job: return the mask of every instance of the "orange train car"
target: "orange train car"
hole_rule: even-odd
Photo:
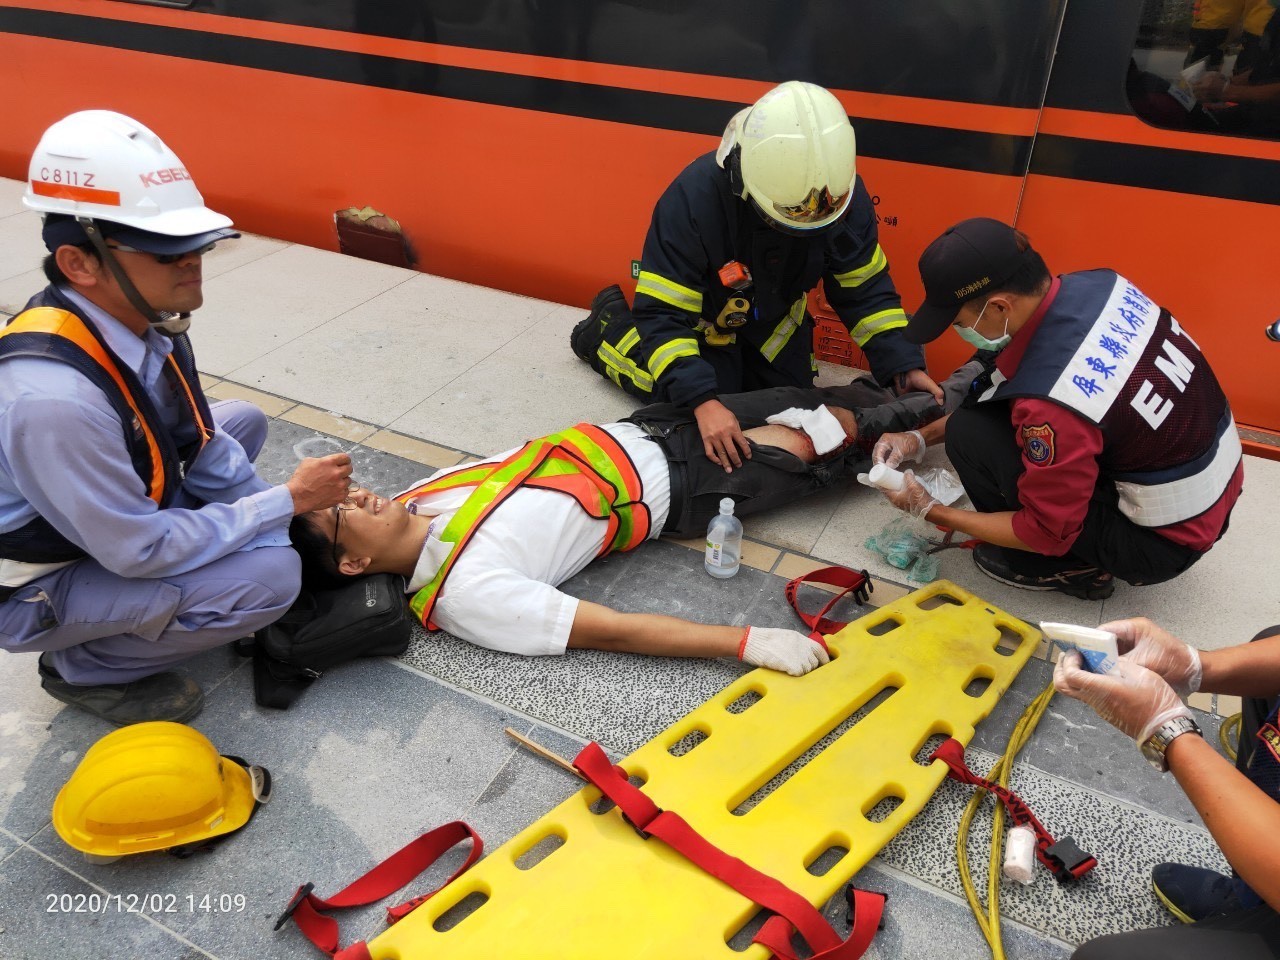
[[[1190,0],[919,0],[906,5],[863,0],[689,0],[188,0],[0,0],[0,86],[7,94],[0,140],[0,176],[23,179],[30,151],[47,124],[73,110],[98,107],[129,112],[157,130],[192,167],[208,201],[247,229],[302,243],[407,262],[425,271],[557,301],[583,303],[608,282],[627,282],[657,196],[690,159],[714,147],[728,117],[782,79],[803,78],[831,88],[845,103],[859,136],[859,168],[877,201],[881,239],[908,309],[922,296],[913,263],[927,242],[953,221],[976,215],[998,216],[1026,230],[1056,272],[1108,265],[1129,276],[1188,324],[1223,380],[1250,452],[1280,457],[1280,396],[1266,385],[1280,353],[1267,347],[1263,331],[1277,316],[1267,253],[1280,228],[1280,126],[1231,122],[1232,109],[1207,109],[1187,95],[1182,72],[1193,14]],[[930,347],[930,369],[945,374],[962,356],[963,345],[945,338]],[[1243,62],[1249,36],[1227,33],[1224,70]]]

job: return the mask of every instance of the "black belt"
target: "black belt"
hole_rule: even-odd
[[[684,463],[671,457],[670,453],[663,444],[664,451],[667,455],[667,460],[669,471],[670,493],[669,499],[670,503],[667,518],[664,524],[662,533],[672,533],[678,531],[684,514],[686,481],[686,467]]]

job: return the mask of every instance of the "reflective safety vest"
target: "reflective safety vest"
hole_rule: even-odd
[[[595,425],[585,423],[529,442],[505,460],[464,468],[406,491],[394,499],[405,504],[422,495],[469,486],[475,488],[439,535],[440,562],[433,578],[413,595],[409,606],[428,629],[436,629],[430,616],[449,572],[478,528],[506,499],[522,487],[556,491],[572,496],[589,515],[608,523],[600,556],[611,552],[631,550],[648,538],[652,524],[648,506],[642,500],[643,491],[640,476],[626,451],[615,438]],[[434,547],[429,538],[425,551]]]
[[[215,428],[191,358],[189,344],[176,342],[186,337],[175,338],[175,348],[166,363],[197,431],[195,440],[179,451],[137,375],[112,352],[91,322],[71,310],[49,305],[37,305],[16,316],[0,334],[0,360],[21,356],[53,359],[70,365],[101,389],[121,419],[124,440],[134,467],[146,487],[147,495],[161,508],[169,506],[181,485],[187,468],[213,436]],[[0,558],[32,563],[68,561],[85,557],[84,551],[61,534],[39,515],[19,529],[0,534]],[[31,302],[71,304],[53,291],[47,291]],[[181,355],[185,363],[179,363],[175,355]]]

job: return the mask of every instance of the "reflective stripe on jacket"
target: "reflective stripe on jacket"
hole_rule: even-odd
[[[1114,271],[1096,270],[1065,275],[1010,378],[996,370],[979,402],[1034,396],[1057,403],[1099,427],[1104,438],[1099,471],[1117,487],[1120,511],[1138,526],[1158,528],[1189,520],[1212,508],[1227,492],[1241,461],[1241,444],[1223,391],[1200,349],[1174,318]]]
[[[907,343],[900,333],[908,321],[889,274],[887,257],[880,246],[874,203],[860,177],[856,181],[849,212],[839,224],[812,237],[787,236],[769,227],[747,202],[734,196],[712,153],[696,159],[673,181],[656,204],[644,246],[632,313],[656,396],[686,407],[724,390],[703,350],[758,350],[772,367],[783,369],[798,387],[812,385],[812,324],[804,310],[804,296],[822,280],[828,300],[867,357],[876,380],[886,385],[895,374],[925,366],[921,347]],[[717,275],[721,267],[734,260],[746,266],[752,275],[752,288],[744,293],[753,306],[748,323],[733,330],[729,345],[708,346],[699,332],[714,321],[730,298],[741,294],[724,286]],[[623,363],[609,367],[618,375],[636,379]]]

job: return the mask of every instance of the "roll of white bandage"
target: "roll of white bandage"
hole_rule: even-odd
[[[1033,882],[1034,872],[1036,837],[1034,830],[1026,825],[1015,825],[1009,829],[1006,839],[1006,854],[1002,870],[1004,875],[1027,886]]]
[[[876,464],[871,467],[868,476],[871,484],[882,489],[897,491],[902,490],[905,484],[905,474],[884,464]]]

